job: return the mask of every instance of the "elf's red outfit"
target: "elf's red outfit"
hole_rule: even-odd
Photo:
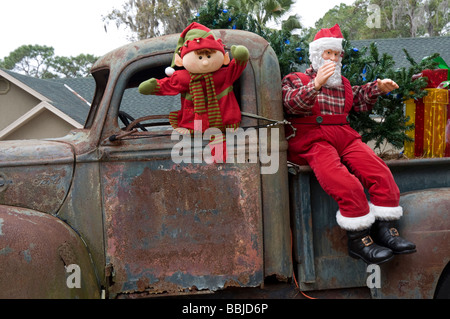
[[[360,86],[351,86],[348,80],[343,77],[343,84],[337,88],[323,87],[318,91],[314,89],[314,79],[317,73],[311,68],[304,73],[291,73],[282,80],[283,98],[286,113],[294,116],[289,118],[293,125],[297,129],[295,137],[289,139],[288,159],[294,163],[301,164],[307,162],[313,170],[320,184],[325,191],[336,200],[339,206],[337,217],[338,224],[343,228],[349,230],[355,230],[367,228],[374,222],[375,217],[391,219],[400,217],[402,210],[399,206],[399,190],[388,167],[361,139],[360,135],[350,127],[346,118],[352,108],[357,111],[366,111],[372,108],[381,92],[379,91],[375,82]],[[370,207],[363,189],[368,189],[372,206]]]

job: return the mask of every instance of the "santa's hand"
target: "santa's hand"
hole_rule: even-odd
[[[249,53],[248,49],[244,46],[240,45],[232,45],[231,49],[231,53],[233,57],[233,58],[240,62],[245,62],[249,60]]]
[[[327,61],[324,65],[320,67],[314,80],[315,88],[316,90],[320,90],[320,89],[334,73],[336,69],[336,65],[335,63],[331,61]]]
[[[140,84],[138,89],[140,94],[148,95],[153,94],[157,86],[157,80],[154,78],[152,78],[148,80],[143,82]]]
[[[394,90],[399,88],[399,86],[395,82],[390,79],[385,79],[383,80],[377,79],[377,86],[380,91],[384,94],[386,94]]]

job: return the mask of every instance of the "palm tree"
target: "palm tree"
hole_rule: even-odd
[[[277,21],[287,12],[295,1],[291,0],[278,0],[280,1],[272,0],[228,0],[227,5],[229,8],[241,13],[250,15],[256,20],[260,32],[263,27],[272,20]]]

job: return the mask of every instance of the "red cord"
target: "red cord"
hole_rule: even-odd
[[[293,271],[293,278],[296,286],[299,292],[305,297],[309,299],[316,299],[318,298],[311,297],[305,294],[300,288],[296,279],[295,275],[295,271]],[[292,251],[293,247],[292,236],[292,231],[290,232],[291,242],[291,260],[293,261]],[[294,262],[293,263],[294,265]]]

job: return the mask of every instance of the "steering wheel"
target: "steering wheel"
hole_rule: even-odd
[[[136,121],[132,116],[127,113],[123,111],[119,111],[119,112],[118,116],[121,121],[126,127],[125,131],[129,131],[134,128],[137,127],[143,131],[147,131],[146,127],[140,123],[139,122],[141,121]],[[129,127],[130,123],[131,123],[135,124],[130,128]]]
[[[122,123],[126,125],[126,129],[123,129],[124,132],[118,135],[113,135],[109,137],[109,141],[114,142],[132,134],[138,130],[135,128],[139,128],[143,131],[148,131],[145,126],[146,125],[139,123],[145,121],[157,119],[168,119],[170,115],[154,115],[146,116],[135,119],[131,116],[125,112],[119,111],[118,116]],[[169,125],[171,122],[163,123],[159,122],[155,125],[162,125],[160,124]],[[148,126],[152,126],[152,124],[146,124]],[[131,119],[131,124],[130,122]]]
[[[147,116],[141,117],[132,121],[125,129],[125,131],[130,131],[134,128],[137,127],[141,128],[141,126],[145,128],[143,130],[147,131],[144,125],[140,123],[145,121],[159,119],[168,119],[169,117],[169,115],[151,115]],[[165,123],[167,122],[162,123],[160,122],[155,124],[158,125],[162,125],[162,124],[166,125],[170,124],[169,122]],[[151,124],[147,124],[147,126],[152,126]]]

